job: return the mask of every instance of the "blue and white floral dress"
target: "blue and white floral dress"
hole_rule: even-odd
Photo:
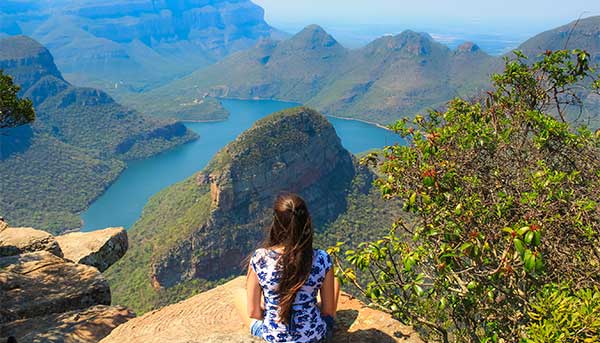
[[[258,277],[263,293],[265,305],[265,311],[262,326],[262,338],[268,342],[277,343],[291,343],[318,342],[325,338],[327,331],[327,326],[317,305],[317,294],[323,283],[326,273],[332,268],[332,260],[327,252],[314,248],[312,270],[307,280],[298,292],[292,307],[292,320],[288,326],[279,321],[278,310],[279,298],[277,290],[281,275],[281,271],[277,264],[281,254],[275,251],[261,248],[255,251],[250,261],[250,266]]]

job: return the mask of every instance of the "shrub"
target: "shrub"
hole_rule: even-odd
[[[407,146],[387,146],[379,157],[373,154],[362,159],[379,167],[382,177],[376,181],[384,197],[403,200],[405,211],[412,213],[411,219],[398,219],[387,236],[345,251],[345,262],[339,258],[344,248],[342,243],[329,250],[338,257],[342,277],[353,284],[375,304],[403,322],[418,325],[426,337],[442,341],[473,342],[517,341],[541,334],[535,325],[550,328],[548,320],[541,323],[534,313],[543,313],[538,301],[549,284],[566,282],[576,286],[575,294],[600,283],[600,136],[584,126],[574,128],[566,122],[573,105],[581,104],[576,90],[583,84],[597,91],[600,87],[585,51],[548,52],[533,64],[519,52],[513,60],[507,59],[504,73],[492,76],[495,88],[483,101],[473,102],[457,99],[451,102],[446,112],[431,111],[427,116],[417,116],[410,125],[408,118],[397,122],[392,128],[407,140]],[[575,325],[555,328],[570,331]],[[368,276],[368,282],[358,277],[357,273]]]
[[[12,128],[32,122],[35,118],[35,113],[32,102],[28,99],[19,99],[18,94],[20,90],[20,87],[14,84],[12,79],[9,75],[5,75],[1,69],[0,71],[0,129],[7,128]]]
[[[600,342],[600,291],[597,287],[573,291],[572,287],[565,285],[550,285],[538,293],[531,305],[529,315],[531,322],[527,330],[527,342]]]

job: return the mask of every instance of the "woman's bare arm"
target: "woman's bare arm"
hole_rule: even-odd
[[[321,300],[321,316],[330,316],[335,318],[337,307],[337,303],[339,291],[339,285],[337,285],[337,280],[335,279],[333,267],[327,272],[324,280],[320,290]]]
[[[246,283],[247,301],[247,312],[249,317],[253,319],[262,320],[264,315],[262,305],[261,307],[262,290],[257,276],[253,269],[249,266]]]

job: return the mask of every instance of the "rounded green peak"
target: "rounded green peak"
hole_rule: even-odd
[[[480,47],[476,44],[472,42],[467,41],[456,48],[456,53],[476,53],[481,51]]]
[[[7,60],[22,59],[37,56],[41,54],[49,54],[48,50],[37,41],[27,36],[13,36],[0,39],[0,60]]]
[[[327,48],[341,46],[338,42],[320,26],[315,24],[313,24],[306,27],[302,30],[289,39],[289,42],[300,47],[309,48],[323,47]]]
[[[270,156],[295,147],[302,147],[310,143],[310,137],[324,134],[331,137],[335,137],[333,144],[341,144],[334,129],[325,116],[314,110],[304,106],[300,106],[276,112],[259,120],[249,129],[244,132],[215,155],[203,173],[208,174],[222,170],[227,165],[233,162],[244,163],[258,163],[260,158]]]
[[[330,125],[326,118],[321,114],[317,111],[311,108],[304,106],[295,107],[275,112],[259,120],[255,123],[251,129],[264,125],[281,121],[291,120],[297,117],[304,116],[322,124],[326,124]]]
[[[244,132],[234,141],[225,148],[229,151],[238,151],[246,149],[253,144],[259,141],[270,141],[279,140],[283,143],[288,144],[283,140],[288,140],[292,141],[296,135],[291,132],[320,132],[324,130],[333,130],[333,126],[329,122],[322,114],[310,108],[304,106],[300,106],[273,113],[257,121],[251,128]]]

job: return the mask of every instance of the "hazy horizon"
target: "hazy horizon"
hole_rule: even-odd
[[[343,44],[349,47],[358,47],[384,34],[395,34],[407,29],[430,33],[435,39],[452,47],[467,40],[475,42],[490,53],[499,54],[516,47],[525,40],[538,33],[572,22],[581,16],[585,17],[600,15],[600,1],[576,0],[555,4],[550,1],[535,0],[526,2],[514,0],[492,3],[484,3],[473,0],[462,0],[440,3],[433,0],[424,0],[417,3],[403,1],[373,0],[367,2],[355,0],[330,0],[323,2],[312,0],[297,1],[283,0],[252,0],[265,9],[265,19],[272,25],[286,32],[295,33],[308,24],[317,24],[322,26]]]
[[[549,23],[567,22],[577,19],[580,15],[586,16],[600,15],[600,2],[595,0],[573,0],[568,2],[559,2],[540,0],[521,1],[517,0],[505,0],[501,2],[483,2],[475,0],[458,0],[451,2],[441,2],[434,0],[423,0],[417,3],[400,0],[395,1],[385,0],[372,0],[368,2],[356,0],[329,0],[325,1],[311,0],[296,1],[288,0],[252,0],[265,9],[265,16],[268,21],[285,23],[300,22],[312,23],[319,22],[330,24],[379,24],[384,25],[397,24],[401,22],[414,23],[422,22],[426,24],[441,23],[447,24],[461,22],[510,27],[532,25],[539,26]]]

